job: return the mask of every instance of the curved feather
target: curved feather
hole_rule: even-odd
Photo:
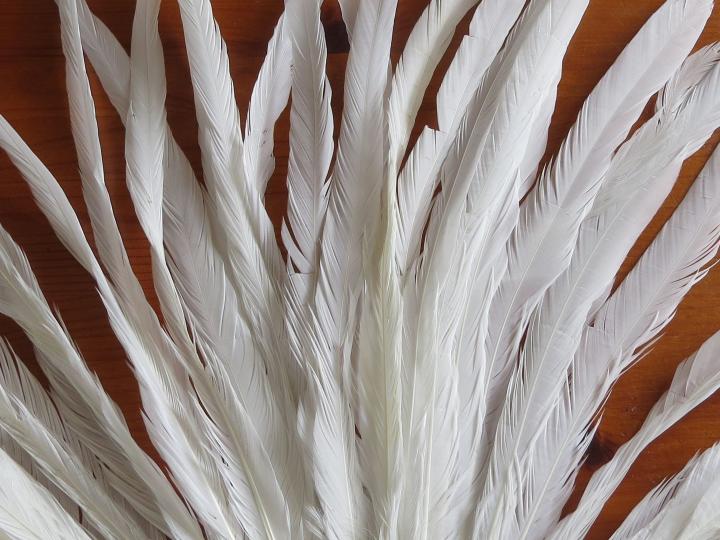
[[[8,307],[22,309],[17,315],[28,325],[25,329],[37,341],[36,346],[43,352],[48,363],[43,366],[59,394],[71,410],[82,411],[78,418],[93,417],[96,429],[104,433],[121,453],[111,461],[115,467],[124,468],[124,472],[118,474],[118,478],[131,478],[151,486],[154,502],[133,497],[133,489],[124,493],[132,505],[145,517],[161,529],[173,528],[182,538],[196,538],[199,534],[196,523],[157,467],[140,449],[132,439],[118,410],[92,376],[62,328],[54,318],[37,290],[27,289],[25,296],[13,296],[14,300]],[[85,238],[74,211],[56,181],[7,123],[4,118],[0,118],[0,143],[29,184],[38,204],[62,242],[75,257],[98,281],[104,289],[104,299],[112,302],[115,298]],[[7,236],[4,251],[17,249]],[[32,320],[27,309],[35,309],[39,320]],[[95,451],[109,451],[108,443],[104,443]],[[50,325],[50,331],[43,329],[42,320]],[[66,382],[72,373],[73,385]],[[24,261],[24,257],[15,257],[15,261]]]
[[[687,3],[673,0],[665,3],[648,21],[628,45],[586,100],[575,124],[571,129],[554,161],[542,174],[536,186],[521,206],[518,224],[508,244],[508,270],[492,303],[487,352],[489,368],[489,385],[487,433],[493,435],[512,366],[517,356],[521,336],[531,314],[545,290],[569,264],[575,245],[579,225],[590,207],[613,153],[626,136],[647,101],[671,76],[691,49],[710,13],[712,3],[707,1]]]
[[[527,492],[523,509],[526,520],[522,534],[539,535],[557,518],[569,495],[568,491],[595,426],[595,415],[616,380],[631,363],[628,359],[639,346],[652,339],[668,321],[681,299],[693,285],[703,277],[705,268],[716,252],[718,219],[712,207],[718,203],[713,200],[709,165],[683,202],[644,255],[626,286],[626,293],[617,292],[619,301],[592,326],[585,329],[559,400],[540,440],[532,449],[537,464],[532,469],[532,481],[526,482]],[[648,328],[650,334],[641,339],[632,328]],[[673,110],[679,104],[668,101],[658,114]],[[694,76],[686,81],[691,88],[699,83]],[[647,276],[648,267],[657,273],[657,279]],[[647,290],[638,278],[644,274],[647,281]],[[615,316],[623,321],[614,325]],[[682,77],[685,65],[678,74]]]
[[[0,387],[0,425],[39,465],[48,477],[76,501],[87,515],[92,526],[109,538],[123,538],[128,536],[146,538],[138,524],[128,517],[111,498],[103,485],[95,479],[71,446],[61,435],[60,421],[52,403],[37,382],[20,372],[15,380],[4,375]],[[24,402],[31,402],[31,407],[27,406]]]
[[[449,44],[456,26],[477,0],[431,0],[424,10],[415,24],[408,38],[391,80],[387,109],[388,135],[388,174],[396,175],[405,152],[408,140],[424,95],[433,73]]]
[[[423,471],[409,476],[434,480],[432,502],[425,502],[425,508],[442,515],[446,514],[447,497],[453,490],[453,476],[459,471],[474,476],[473,469],[457,468],[457,446],[447,430],[452,429],[452,414],[457,415],[458,396],[452,397],[453,386],[451,357],[448,352],[447,336],[453,336],[464,312],[472,285],[482,281],[494,262],[495,246],[502,233],[490,240],[488,233],[496,218],[503,222],[509,235],[513,222],[513,203],[517,206],[516,173],[520,159],[510,149],[528,136],[527,127],[537,112],[537,98],[551,81],[564,51],[585,7],[583,3],[568,4],[549,2],[535,2],[530,5],[504,51],[489,70],[467,113],[468,123],[456,142],[452,157],[443,164],[442,191],[433,211],[425,244],[424,263],[419,276],[418,285],[421,295],[415,365],[410,380],[414,383],[408,405],[412,422],[410,428],[420,432],[417,426],[427,418],[429,442],[422,458],[438,472]],[[431,488],[427,479],[422,492]],[[484,261],[484,266],[477,267],[474,261]],[[409,439],[409,447],[418,446]],[[435,449],[433,441],[442,441]],[[447,399],[456,401],[448,406]]]
[[[656,438],[699,404],[720,388],[720,371],[717,365],[717,359],[720,352],[720,334],[715,334],[694,354],[679,366],[668,390],[652,408],[639,431],[617,451],[612,460],[596,471],[590,480],[575,511],[564,518],[549,537],[555,539],[572,539],[584,536],[608,499],[617,487],[639,454]]]
[[[247,181],[255,187],[261,197],[264,193],[275,166],[275,160],[273,155],[274,131],[276,121],[287,105],[291,87],[291,67],[292,51],[287,27],[286,16],[282,15],[276,26],[267,48],[267,52],[252,92],[245,129],[245,139],[243,149],[243,159]]]
[[[293,422],[293,388],[288,379],[289,352],[284,334],[281,289],[285,274],[273,228],[256,187],[248,182],[242,159],[243,145],[239,125],[239,116],[230,77],[227,51],[214,18],[209,0],[180,0],[180,7],[194,91],[205,180],[213,203],[214,231],[223,253],[228,273],[236,289],[240,312],[251,331],[254,346],[263,359],[283,414],[288,422]]]
[[[694,458],[678,473],[653,490],[635,509],[613,536],[614,540],[621,538],[632,538],[636,540],[652,538],[670,539],[681,538],[688,540],[692,538],[710,539],[717,534],[718,524],[716,508],[717,504],[717,471],[720,464],[720,449],[715,445]]]
[[[73,518],[62,508],[53,495],[26,472],[2,449],[0,449],[0,529],[10,540],[28,540],[36,538],[56,538],[60,540],[87,540],[91,538]]]
[[[659,113],[659,117],[647,123],[618,151],[590,212],[580,228],[578,239],[570,266],[548,290],[531,320],[519,370],[515,376],[509,390],[511,394],[503,410],[503,420],[498,429],[493,453],[506,461],[506,465],[517,458],[515,452],[530,445],[523,453],[532,452],[532,442],[542,430],[543,420],[551,411],[580,339],[583,324],[595,300],[602,295],[612,280],[626,254],[668,193],[678,173],[683,160],[700,147],[716,127],[720,117],[714,93],[717,81],[714,73],[696,89],[682,106],[683,115],[671,110]],[[491,462],[490,474],[495,474],[495,464]]]
[[[525,2],[515,0],[511,3],[494,0],[484,0],[476,9],[471,22],[469,34],[465,36],[444,77],[437,98],[437,109],[439,130],[425,129],[411,151],[398,181],[399,223],[398,227],[397,258],[401,273],[406,275],[415,261],[421,247],[422,234],[428,218],[432,197],[439,181],[439,170],[449,151],[459,129],[471,98],[479,86],[483,75],[502,45],[503,41]]]

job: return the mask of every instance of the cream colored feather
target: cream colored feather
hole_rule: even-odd
[[[641,259],[617,288],[615,279],[630,249],[665,200],[683,164],[720,127],[720,47],[715,43],[689,55],[713,10],[712,0],[666,0],[639,30],[587,99],[556,156],[542,169],[566,53],[591,0],[429,0],[401,44],[393,27],[403,0],[340,0],[339,7],[350,45],[343,87],[336,87],[337,43],[325,29],[327,2],[287,0],[269,38],[246,108],[233,85],[234,45],[221,37],[227,10],[244,9],[204,0],[177,0],[197,120],[198,163],[178,145],[167,119],[165,64],[179,60],[163,52],[162,0],[136,0],[131,34],[118,40],[84,0],[56,0],[65,66],[70,122],[89,225],[87,232],[60,183],[1,116],[0,142],[60,241],[90,276],[137,383],[151,452],[141,446],[46,298],[28,260],[5,229],[0,228],[0,312],[17,323],[33,345],[42,383],[2,339],[0,348],[0,538],[231,540],[517,540],[583,537],[644,447],[719,387],[717,334],[679,367],[668,391],[652,409],[641,429],[591,479],[575,511],[560,519],[611,388],[654,345],[691,288],[713,269],[720,243],[719,155],[717,151]],[[720,528],[717,448],[653,491],[618,530],[614,538],[714,538]],[[126,185],[143,243],[131,244],[110,195],[115,189],[103,166],[103,147],[87,60],[123,124]],[[275,180],[286,167],[277,143],[287,140],[287,213],[277,220]],[[128,252],[147,249],[152,273],[151,290],[144,290]],[[428,104],[434,105],[436,124],[418,126]],[[635,125],[654,95],[656,108]]]

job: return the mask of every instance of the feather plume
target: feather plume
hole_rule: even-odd
[[[284,14],[278,22],[268,44],[267,53],[259,73],[250,101],[245,132],[245,143],[243,147],[243,160],[248,183],[255,186],[260,197],[264,194],[269,179],[274,169],[273,142],[275,123],[287,104],[291,87],[291,44]]]
[[[0,391],[0,425],[39,465],[45,473],[79,505],[86,514],[92,527],[110,538],[122,538],[126,537],[147,538],[136,523],[123,512],[107,493],[106,488],[94,478],[74,449],[62,435],[61,423],[52,403],[39,385],[28,373],[20,370],[14,378],[9,363],[15,360],[3,356],[2,361],[3,376]],[[32,403],[32,411],[24,403]]]
[[[55,497],[17,464],[4,450],[0,448],[0,529],[4,537],[13,540],[28,540],[34,538],[57,538],[61,540],[90,540],[91,537],[83,529],[60,505]]]
[[[565,380],[561,394],[543,433],[533,451],[533,458],[537,464],[533,466],[532,480],[528,480],[524,512],[527,517],[522,534],[540,534],[559,514],[569,494],[568,489],[581,460],[594,428],[594,416],[615,381],[629,364],[624,358],[637,347],[637,343],[626,340],[620,337],[633,326],[631,317],[623,322],[631,327],[620,325],[613,328],[599,324],[585,329],[571,366],[571,375]],[[660,292],[662,300],[676,306],[682,297],[702,276],[697,274],[690,278],[680,270],[676,273],[672,269],[688,264],[700,272],[713,256],[714,232],[693,244],[690,231],[699,229],[715,231],[717,218],[712,217],[712,197],[698,202],[709,183],[708,173],[697,180],[697,185],[688,196],[688,200],[679,209],[644,257],[643,262],[656,257],[657,245],[662,245],[674,234],[688,227],[689,250],[679,255],[680,261],[656,260],[658,269],[666,265],[671,277],[665,281],[663,272],[658,272],[658,286],[678,291],[675,295]],[[645,319],[656,319],[657,308],[650,301],[654,294],[650,286],[645,293],[637,293],[642,297],[648,295],[639,305]],[[692,200],[699,206],[708,208],[708,213],[694,213]],[[667,101],[666,106],[671,109],[677,105]],[[668,86],[677,83],[675,77]],[[677,76],[684,74],[682,68]],[[612,164],[609,171],[616,170]],[[697,82],[692,78],[688,82]]]
[[[631,246],[652,217],[672,186],[683,160],[702,145],[719,123],[718,104],[714,98],[717,82],[714,74],[710,74],[704,84],[697,87],[682,105],[685,114],[679,122],[671,109],[663,109],[637,132],[617,153],[590,212],[580,228],[576,249],[569,267],[547,291],[540,306],[531,319],[529,333],[521,361],[523,375],[515,378],[510,391],[516,394],[506,403],[504,413],[510,422],[502,424],[497,436],[504,438],[503,427],[517,423],[520,438],[518,444],[538,452],[534,440],[540,431],[536,426],[544,424],[542,418],[552,410],[553,396],[557,395],[580,339],[584,321],[597,297],[602,295]],[[648,152],[655,155],[661,149],[666,158],[647,163]],[[521,395],[520,402],[527,400],[518,413],[514,402]],[[673,143],[675,135],[681,133],[688,138]],[[682,122],[692,119],[693,127],[683,133],[690,126]],[[541,454],[532,457],[541,463]],[[652,179],[652,191],[646,188]],[[554,377],[548,373],[562,374]]]
[[[508,269],[492,302],[486,349],[488,358],[488,415],[486,433],[493,437],[513,364],[518,352],[521,337],[530,315],[546,289],[570,263],[580,223],[590,207],[615,150],[624,139],[649,98],[669,79],[693,46],[710,12],[711,3],[699,2],[690,6],[681,1],[670,1],[665,3],[650,19],[628,45],[589,96],[556,157],[521,206],[518,224],[508,244]]]
[[[3,231],[3,251],[7,256],[4,267],[7,283],[19,283],[15,288],[5,287],[4,293],[9,295],[3,302],[3,312],[17,321],[43,355],[38,356],[48,362],[41,365],[59,396],[81,421],[88,423],[87,428],[80,428],[78,433],[88,435],[87,445],[93,447],[93,435],[101,433],[113,443],[108,449],[108,441],[94,441],[97,450],[117,454],[108,461],[118,468],[117,479],[132,478],[144,485],[153,486],[149,495],[133,496],[135,492],[144,492],[131,482],[123,493],[136,510],[163,530],[174,529],[182,538],[197,538],[200,534],[197,525],[158,468],[140,449],[133,440],[116,406],[109,399],[90,372],[60,323],[56,320],[42,296],[36,281],[27,277],[32,274],[26,260],[7,234]],[[0,143],[27,180],[37,201],[59,238],[76,258],[104,287],[104,300],[111,301],[115,298],[86,240],[72,207],[53,177],[6,122],[4,118],[0,117]],[[124,319],[120,309],[114,311]],[[162,509],[152,508],[159,503]]]
[[[164,207],[163,236],[168,256],[167,261],[195,333],[194,337],[224,363],[229,375],[237,385],[243,380],[239,373],[241,369],[231,359],[241,358],[257,362],[256,355],[249,353],[253,348],[246,324],[239,315],[235,290],[226,273],[224,264],[213,242],[210,221],[202,192],[186,157],[168,130],[165,138],[164,159],[165,176],[174,180],[163,184]],[[86,4],[82,1],[79,11],[83,45],[103,85],[123,121],[127,119],[130,73],[128,56],[108,29],[89,12]],[[260,368],[250,362],[248,370],[256,373]]]
[[[243,143],[238,110],[230,77],[227,51],[214,18],[209,0],[181,0],[180,7],[193,85],[199,126],[199,140],[202,153],[204,174],[215,212],[214,231],[221,246],[231,279],[238,292],[239,309],[248,326],[253,329],[254,345],[263,358],[271,380],[280,393],[280,397],[289,403],[292,392],[284,367],[289,363],[288,350],[283,335],[282,305],[280,290],[282,270],[280,255],[273,229],[256,186],[248,182],[242,159]]]
[[[305,300],[314,290],[318,267],[320,234],[327,205],[327,178],[333,151],[333,116],[330,108],[331,90],[325,73],[327,53],[324,37],[320,23],[320,7],[317,0],[299,0],[289,3],[288,14],[294,57],[290,138],[290,153],[288,169],[288,211],[287,222],[283,224],[282,235],[293,269],[291,273]]]
[[[332,111],[331,65],[322,21],[325,7],[319,0],[286,0],[242,117],[230,75],[231,58],[209,0],[178,0],[196,112],[203,178],[198,178],[167,123],[165,61],[158,29],[160,0],[136,1],[129,55],[83,0],[58,0],[71,127],[93,243],[60,185],[4,118],[0,117],[0,145],[21,174],[54,232],[92,279],[139,386],[144,425],[165,472],[138,446],[121,413],[83,359],[58,313],[53,312],[23,252],[0,226],[0,312],[19,324],[33,346],[47,389],[34,378],[5,341],[0,341],[0,475],[25,497],[19,502],[0,486],[0,538],[283,539],[381,540],[479,538],[498,540],[583,537],[641,450],[720,386],[716,362],[719,333],[679,367],[672,384],[637,434],[591,480],[576,511],[560,520],[606,399],[616,380],[655,344],[689,290],[711,270],[720,246],[720,208],[716,191],[720,151],[716,151],[676,211],[619,287],[614,285],[621,263],[669,192],[684,161],[720,126],[720,46],[711,44],[686,59],[712,11],[712,0],[666,0],[635,37],[589,96],[558,154],[540,174],[566,51],[590,0],[428,0],[397,57],[390,53],[397,0],[339,1],[350,43],[340,115]],[[651,493],[620,528],[614,538],[713,538],[718,532],[718,450],[711,449]],[[146,237],[158,310],[146,296],[128,256],[105,178],[102,144],[84,54],[124,125],[127,187],[139,226]],[[288,207],[278,238],[263,199],[275,166],[275,130],[289,101]],[[474,11],[435,96],[437,121],[409,148],[423,99],[460,22]],[[631,131],[646,103],[658,93],[650,120]]]
[[[550,537],[555,539],[568,538],[576,538],[584,536],[606,501],[618,485],[642,450],[656,438],[713,393],[720,387],[720,372],[717,365],[718,351],[720,344],[720,334],[715,334],[694,354],[679,366],[668,390],[653,407],[639,431],[619,449],[611,461],[596,471],[590,481],[576,510],[561,521]]]
[[[447,156],[457,133],[461,127],[470,99],[480,85],[484,73],[501,47],[506,35],[517,18],[523,5],[522,1],[504,2],[485,0],[477,7],[471,21],[469,34],[465,36],[444,77],[437,98],[437,110],[439,130],[425,129],[410,153],[398,182],[398,198],[400,214],[397,263],[402,273],[406,274],[416,259],[421,246],[421,237],[426,224],[433,194],[438,184],[440,167]]]
[[[361,532],[365,506],[358,469],[352,416],[348,408],[351,391],[346,375],[350,370],[348,351],[352,340],[361,263],[356,245],[361,242],[367,225],[373,222],[379,211],[378,199],[384,172],[383,151],[384,141],[382,116],[392,24],[395,8],[395,0],[373,0],[360,3],[352,30],[351,49],[346,76],[345,108],[341,122],[336,162],[332,173],[327,213],[321,235],[318,281],[313,303],[314,313],[303,315],[311,318],[310,335],[304,336],[306,356],[314,359],[309,379],[316,410],[312,425],[307,428],[314,450],[313,464],[316,487],[321,504],[326,532],[330,538],[354,538]]]
[[[564,50],[584,11],[585,4],[579,3],[571,6],[549,2],[533,2],[514,30],[503,51],[488,71],[466,114],[469,121],[457,138],[453,152],[444,163],[442,173],[442,190],[430,220],[424,253],[429,262],[419,275],[419,288],[429,300],[421,301],[418,332],[416,371],[434,355],[450,359],[436,336],[452,335],[464,310],[448,309],[457,304],[468,306],[466,292],[473,289],[465,284],[471,275],[484,276],[493,271],[493,264],[516,219],[517,197],[516,173],[519,160],[512,158],[511,141],[527,140],[527,127],[537,113],[537,95],[543,95],[553,80]],[[435,299],[443,289],[457,298],[448,297],[440,304],[446,311],[440,311]],[[447,373],[451,371],[444,365],[430,369],[429,373]],[[490,238],[490,223],[499,222],[497,233]],[[453,264],[463,270],[450,278],[448,273]],[[445,466],[442,459],[432,458],[439,468]],[[463,251],[457,250],[458,240],[467,245]],[[471,468],[464,473],[475,477],[475,467]],[[493,88],[499,88],[501,98],[492,93]],[[550,43],[544,38],[548,33],[554,36]],[[448,422],[438,419],[439,424],[448,428]],[[418,418],[426,414],[421,405]],[[430,438],[444,440],[445,436],[439,435]],[[461,394],[460,401],[465,404],[467,398]],[[472,384],[472,380],[461,377],[462,381]],[[483,261],[479,268],[474,261]],[[457,459],[450,454],[445,459]],[[475,282],[482,287],[482,279]]]
[[[681,472],[665,481],[648,494],[633,510],[628,517],[612,536],[613,540],[621,539],[674,538],[710,538],[717,529],[717,522],[713,523],[714,511],[700,513],[696,511],[707,500],[712,504],[713,496],[706,497],[707,490],[716,489],[717,470],[720,465],[720,448],[716,444],[686,464]],[[701,520],[693,520],[698,515],[706,518]],[[705,529],[705,537],[698,529]],[[693,532],[696,536],[688,534]]]

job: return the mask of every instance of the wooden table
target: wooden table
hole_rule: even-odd
[[[0,14],[0,110],[57,177],[80,214],[84,227],[88,225],[69,125],[57,12],[52,0],[2,0]],[[48,297],[58,308],[90,366],[98,373],[106,389],[122,408],[143,446],[151,449],[139,414],[140,404],[136,386],[121,349],[108,326],[106,316],[89,277],[60,244],[33,203],[27,187],[4,155],[0,155],[0,222],[25,249]],[[580,477],[579,485],[636,431],[653,402],[665,391],[677,364],[720,327],[720,272],[715,272],[692,291],[656,349],[620,381],[612,396]],[[554,153],[590,90],[661,0],[593,0],[567,55],[548,148]],[[678,471],[691,456],[720,438],[720,394],[705,403],[645,451],[601,516],[589,538],[607,538],[635,503],[664,477]],[[213,5],[229,49],[236,91],[243,115],[266,45],[283,4],[280,0],[214,0]],[[138,276],[152,297],[148,248],[137,225],[124,182],[123,131],[119,120],[94,80],[107,180],[119,222]],[[192,97],[177,4],[167,0],[160,15],[168,75],[168,115],[176,137],[199,173],[200,164]],[[329,52],[329,74],[334,91],[333,106],[339,112],[342,82],[348,46],[337,6],[327,1],[323,9]],[[626,271],[674,208],[716,143],[716,138],[686,164],[676,189],[630,255]],[[287,151],[287,113],[277,129],[277,170],[268,189],[267,204],[277,225],[284,210]],[[91,0],[91,7],[110,27],[128,48],[134,1],[128,0]],[[426,0],[399,0],[393,55],[397,55]],[[31,347],[18,328],[6,319],[0,320],[0,330],[26,360],[32,356]],[[712,18],[700,41],[702,45],[720,37],[720,10]],[[433,99],[426,99],[419,124],[434,123]]]

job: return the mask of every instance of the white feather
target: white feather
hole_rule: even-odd
[[[370,0],[360,3],[352,32],[351,50],[346,73],[345,104],[338,144],[337,159],[331,178],[328,209],[321,237],[318,283],[312,304],[314,311],[302,315],[307,320],[306,334],[299,338],[307,358],[311,358],[308,377],[316,409],[306,430],[312,438],[315,485],[322,509],[325,533],[330,538],[354,538],[361,534],[366,506],[357,467],[353,417],[349,407],[352,391],[347,380],[350,369],[349,347],[353,340],[355,313],[361,269],[360,245],[367,225],[373,223],[379,211],[379,193],[384,174],[383,151],[384,146],[383,103],[385,97],[392,23],[395,10],[395,0]]]
[[[286,21],[287,17],[283,15],[278,22],[267,47],[267,53],[262,65],[252,93],[246,123],[243,151],[243,160],[248,182],[256,188],[259,195],[263,195],[275,166],[275,160],[273,154],[275,123],[287,104],[291,87],[291,68],[292,50]]]
[[[5,537],[14,540],[33,540],[41,538],[56,538],[60,540],[87,540],[91,538],[73,518],[62,508],[53,495],[19,466],[4,450],[0,449],[0,530]]]
[[[427,234],[424,261],[418,283],[421,294],[412,380],[412,393],[408,403],[412,423],[409,427],[421,433],[418,427],[427,418],[428,428],[427,442],[416,444],[409,438],[409,447],[426,446],[419,463],[432,464],[433,471],[416,472],[409,477],[428,479],[420,492],[426,497],[425,512],[433,511],[433,516],[420,514],[421,535],[443,524],[447,511],[448,497],[461,481],[453,480],[456,473],[474,476],[474,468],[458,468],[453,415],[457,418],[458,397],[453,395],[453,374],[448,338],[454,336],[466,308],[471,286],[491,269],[497,245],[503,246],[502,230],[490,240],[488,231],[496,218],[503,222],[508,235],[513,225],[513,203],[517,208],[516,173],[520,158],[511,150],[528,136],[527,128],[537,112],[537,96],[544,94],[553,77],[564,51],[585,7],[583,3],[568,5],[551,2],[533,2],[510,39],[506,48],[490,69],[467,111],[467,125],[458,137],[452,156],[444,162],[442,174],[442,192],[435,206]],[[477,266],[474,261],[483,261],[483,265]],[[549,32],[554,39],[546,39]]]
[[[492,303],[487,348],[489,377],[487,435],[493,437],[513,364],[517,356],[520,341],[529,317],[545,290],[569,264],[574,248],[580,223],[589,209],[615,149],[623,141],[648,99],[668,80],[690,50],[710,12],[711,2],[700,1],[687,6],[684,2],[675,0],[666,3],[643,27],[622,53],[587,99],[576,121],[553,163],[544,171],[535,187],[521,206],[518,225],[508,244],[508,270]]]
[[[244,321],[238,315],[235,291],[226,274],[223,262],[213,244],[209,219],[201,191],[189,162],[168,130],[165,139],[164,159],[165,175],[174,181],[164,183],[164,241],[168,254],[168,263],[196,337],[205,348],[212,350],[217,358],[225,363],[228,373],[238,386],[245,379],[240,373],[242,369],[233,359],[258,360],[253,352],[253,345]],[[130,68],[127,55],[109,30],[90,13],[85,3],[81,2],[79,15],[84,47],[106,91],[111,98],[122,120],[126,120],[128,107]],[[256,373],[260,368],[252,364],[246,369]]]
[[[215,212],[214,230],[227,266],[228,274],[236,288],[240,313],[250,330],[254,345],[264,362],[270,381],[282,406],[282,412],[288,422],[292,422],[292,387],[288,379],[289,352],[284,331],[281,291],[285,275],[273,228],[256,187],[248,182],[242,160],[243,143],[239,126],[239,116],[229,72],[229,62],[225,45],[213,16],[209,0],[181,0],[180,7],[194,91],[205,182],[208,187]]]
[[[624,539],[646,540],[650,538],[677,539],[703,538],[708,540],[717,534],[717,473],[720,466],[720,449],[717,444],[694,458],[680,472],[657,487],[640,502],[613,536],[613,540]]]
[[[498,430],[489,475],[497,474],[495,460],[516,459],[515,452],[521,449],[526,456],[534,450],[533,441],[542,431],[544,420],[551,411],[580,339],[583,324],[594,302],[608,286],[630,248],[668,193],[683,160],[698,148],[710,135],[720,119],[720,111],[714,94],[717,81],[712,75],[682,104],[683,114],[665,109],[639,130],[617,153],[592,209],[580,227],[578,239],[570,266],[548,290],[531,320],[519,372],[514,376]]]
[[[629,365],[627,358],[642,343],[632,330],[638,323],[645,329],[645,321],[658,332],[662,326],[648,321],[658,321],[658,311],[664,309],[672,313],[684,294],[703,276],[694,273],[706,265],[713,256],[712,246],[717,243],[715,231],[719,220],[712,215],[712,196],[705,198],[706,186],[713,181],[705,177],[698,180],[697,185],[643,258],[646,262],[630,273],[635,276],[650,264],[657,273],[657,281],[647,277],[648,289],[642,290],[636,276],[629,281],[625,289],[632,292],[632,301],[621,300],[616,306],[624,305],[628,317],[615,326],[612,316],[603,316],[609,319],[585,330],[571,367],[571,375],[564,384],[560,399],[555,407],[543,434],[532,450],[531,478],[525,484],[527,488],[523,511],[526,516],[523,533],[532,537],[541,536],[559,515],[569,494],[570,486],[594,429],[594,417],[615,381]],[[679,105],[669,101],[658,111],[659,117],[650,121],[649,126],[658,122],[660,117]],[[620,320],[625,314],[622,309],[615,307],[616,315]],[[677,259],[670,260],[667,255],[677,252]],[[656,294],[661,306],[655,305],[652,299]],[[677,235],[684,236],[679,244],[674,242]],[[659,247],[672,241],[676,248],[671,246]],[[691,77],[688,84],[698,83]],[[702,239],[693,239],[697,233]]]
[[[283,225],[282,234],[292,267],[290,271],[305,300],[314,290],[318,269],[320,235],[327,206],[327,179],[333,152],[333,117],[330,105],[331,97],[330,85],[325,73],[327,56],[324,34],[320,21],[320,6],[317,0],[295,0],[288,4],[288,14],[294,61],[290,135],[290,152],[288,168],[288,206],[287,219]]]
[[[690,289],[707,274],[708,267],[718,250],[718,228],[720,224],[720,194],[717,187],[717,180],[720,175],[720,153],[714,152],[704,169],[672,216],[632,270],[607,302],[600,309],[594,319],[593,325],[614,337],[617,354],[622,353],[621,369],[627,369],[638,355],[646,350],[646,345],[651,344],[672,319],[681,300]],[[708,68],[714,69],[720,59],[720,48],[716,45],[705,49],[690,57],[686,65],[702,59],[706,77]],[[678,87],[687,71],[685,65],[669,86]],[[702,77],[695,85],[686,84],[690,91],[702,82]],[[691,71],[689,80],[685,79],[685,83],[693,83]]]
[[[398,529],[403,470],[402,379],[401,381],[403,307],[398,273],[394,258],[396,229],[396,183],[390,181],[383,191],[381,213],[381,223],[376,238],[368,241],[369,260],[377,261],[375,267],[366,268],[366,277],[358,331],[357,358],[357,428],[360,434],[359,450],[364,482],[369,492],[374,516],[370,533],[373,538],[398,539],[403,537],[403,532]]]
[[[388,175],[397,174],[420,106],[431,77],[447,48],[456,26],[477,0],[431,0],[412,29],[396,67],[390,85],[390,93],[387,106],[388,138]]]
[[[397,263],[402,274],[406,274],[416,260],[421,246],[421,239],[428,217],[432,196],[438,184],[440,167],[445,159],[460,128],[470,99],[479,86],[483,75],[502,45],[504,39],[523,6],[524,2],[515,0],[511,3],[494,0],[485,0],[477,8],[471,21],[469,34],[464,38],[443,79],[437,98],[437,108],[439,131],[425,128],[409,155],[398,182],[398,197],[400,213]]]
[[[0,427],[9,433],[13,438],[38,464],[48,476],[76,502],[88,516],[93,527],[109,538],[146,538],[138,524],[121,511],[106,491],[105,487],[95,479],[67,441],[62,438],[62,430],[53,405],[44,393],[38,383],[20,372],[15,382],[9,377],[3,377],[0,393]],[[32,403],[33,410],[25,406],[25,402]]]
[[[624,477],[637,457],[651,442],[713,393],[720,387],[720,370],[718,366],[717,359],[720,354],[720,332],[705,342],[699,350],[679,366],[668,390],[652,408],[639,431],[617,451],[612,460],[596,471],[591,478],[575,511],[563,519],[549,537],[555,539],[573,539],[584,536],[610,496]]]

